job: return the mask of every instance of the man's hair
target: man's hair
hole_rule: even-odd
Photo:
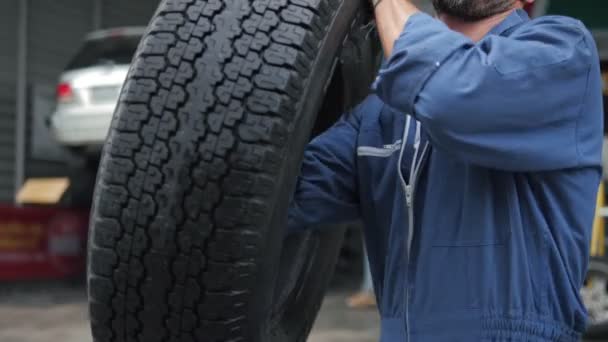
[[[474,21],[484,19],[511,9],[518,0],[432,0],[436,11],[445,14],[449,15],[469,21]]]

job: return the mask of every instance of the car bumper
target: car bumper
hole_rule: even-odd
[[[51,117],[50,126],[52,132],[57,141],[64,145],[73,146],[85,146],[93,147],[100,146],[105,142],[111,123],[114,110],[113,105],[96,110],[73,112],[57,112]]]

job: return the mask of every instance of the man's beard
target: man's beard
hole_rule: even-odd
[[[469,21],[481,20],[506,11],[510,9],[517,0],[432,0],[436,11],[439,13],[445,14]]]

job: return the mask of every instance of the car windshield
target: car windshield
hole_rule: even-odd
[[[87,41],[67,66],[66,70],[72,70],[107,64],[116,64],[121,65],[130,64],[139,42],[142,36],[112,36],[106,38]]]

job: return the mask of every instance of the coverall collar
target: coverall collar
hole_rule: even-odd
[[[521,9],[515,10],[501,22],[490,31],[489,34],[501,35],[518,25],[522,23],[530,20],[530,18],[525,10]]]

